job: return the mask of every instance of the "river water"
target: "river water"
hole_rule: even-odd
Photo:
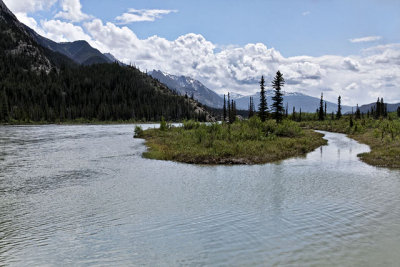
[[[249,166],[199,166],[143,159],[141,155],[145,148],[142,140],[132,138],[134,126],[130,125],[113,125],[109,126],[64,126],[0,127],[0,266],[129,266],[133,265],[172,266],[182,265],[283,266],[337,265],[344,266],[400,266],[400,171],[368,166],[357,159],[357,154],[370,149],[340,134],[325,133],[329,144],[301,158],[295,158],[272,164]]]

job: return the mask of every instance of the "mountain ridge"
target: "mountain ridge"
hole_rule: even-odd
[[[192,78],[188,76],[180,75],[180,76],[169,74],[158,70],[154,70],[148,73],[150,75],[154,78],[167,85],[171,89],[176,91],[180,94],[183,95],[187,94],[189,97],[193,96],[196,100],[205,105],[216,108],[222,108],[223,104],[223,99],[216,93],[212,90],[208,88],[203,84],[199,81]]]

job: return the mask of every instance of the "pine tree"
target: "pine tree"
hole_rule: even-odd
[[[231,109],[230,111],[229,122],[232,123],[235,121],[236,117],[236,104],[234,100],[231,100],[231,106],[230,104]]]
[[[227,109],[228,111],[228,122],[230,122],[231,114],[231,104],[230,97],[230,93],[228,93]]]
[[[292,115],[292,120],[295,121],[296,121],[296,111],[295,106],[293,106]]]
[[[250,97],[249,109],[249,113],[248,117],[250,118],[254,116],[254,106],[253,99],[254,98]]]
[[[300,107],[299,116],[299,120],[301,123],[302,117],[302,111]]]
[[[272,87],[274,88],[274,95],[272,98],[273,102],[272,106],[273,106],[274,113],[273,113],[275,121],[279,124],[282,120],[284,108],[283,110],[283,95],[281,90],[285,83],[283,76],[280,71],[278,71],[272,83]]]
[[[397,109],[397,115],[400,119],[400,105]]]
[[[381,102],[379,97],[376,103],[375,117],[376,119],[380,118],[381,114],[382,116],[381,111]]]
[[[267,110],[268,110],[266,94],[265,89],[265,83],[264,76],[261,77],[260,86],[260,99],[259,110],[258,114],[262,122],[266,121],[267,117]]]
[[[324,116],[326,119],[327,115],[327,103],[325,100],[325,105]]]
[[[223,122],[227,121],[226,120],[227,115],[226,104],[226,97],[224,93],[224,97],[223,112]]]
[[[323,95],[321,92],[320,106],[318,110],[318,118],[321,122],[322,121],[324,120],[324,106]]]
[[[336,116],[337,119],[340,119],[342,117],[342,113],[341,109],[342,111],[341,104],[341,96],[339,96],[338,99],[338,108]]]
[[[8,114],[9,116],[8,109],[9,109],[8,105],[7,96],[5,91],[4,89],[0,91],[0,121],[8,121]]]
[[[355,118],[356,120],[361,119],[361,113],[358,105],[358,103],[356,107],[356,111]]]

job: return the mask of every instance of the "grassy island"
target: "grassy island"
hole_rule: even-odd
[[[217,124],[219,123],[203,124],[192,121],[185,121],[182,127],[171,127],[162,121],[160,129],[150,129],[142,132],[140,128],[135,129],[136,137],[145,139],[149,150],[144,153],[144,157],[152,159],[169,160],[180,162],[196,164],[259,164],[272,162],[292,157],[304,155],[327,143],[322,134],[317,133],[311,130],[305,130],[301,129],[298,123],[286,120],[279,124],[272,120],[261,122],[258,117],[253,117],[249,120],[243,121],[237,121],[231,124],[227,123]]]
[[[355,119],[350,116],[345,116],[339,120],[310,121],[302,122],[301,121],[300,126],[308,128],[347,134],[351,138],[370,146],[371,152],[358,155],[362,161],[368,164],[379,167],[400,168],[400,119],[393,113],[387,118],[373,119],[366,116],[359,119]]]

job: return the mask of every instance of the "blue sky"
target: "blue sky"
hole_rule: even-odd
[[[167,15],[160,19],[153,22],[138,22],[127,25],[141,38],[146,38],[153,35],[157,35],[172,40],[191,32],[202,34],[207,40],[220,45],[242,45],[260,42],[265,44],[269,47],[275,47],[285,56],[307,55],[318,56],[327,54],[346,55],[358,53],[361,48],[371,45],[363,43],[354,44],[347,41],[350,39],[366,36],[382,36],[377,44],[400,42],[400,1],[380,0],[338,1],[320,0],[297,1],[233,0],[202,1],[184,0],[141,1],[129,0],[103,1],[95,0],[82,0],[83,11],[107,21],[114,21],[115,17],[127,11],[128,8],[177,10],[178,12]],[[50,17],[49,13],[44,15]]]
[[[393,89],[400,81],[400,0],[288,0],[284,1],[234,0],[195,1],[191,0],[116,0],[112,1],[90,0],[3,0],[19,19],[43,35],[56,41],[73,41],[82,38],[103,52],[110,52],[125,62],[132,62],[144,69],[158,69],[175,74],[190,75],[218,92],[232,91],[244,94],[250,94],[257,90],[256,83],[260,75],[272,76],[278,68],[284,71],[289,82],[288,91],[299,91],[318,96],[322,90],[332,100],[341,94],[344,100],[354,103],[354,97],[359,95],[360,101],[371,102],[379,95],[400,102],[400,94]]]

